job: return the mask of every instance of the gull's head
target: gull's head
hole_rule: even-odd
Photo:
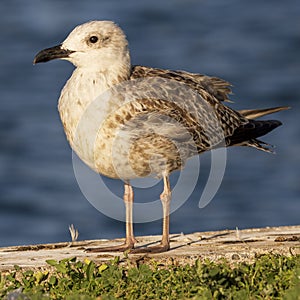
[[[60,45],[42,50],[34,57],[34,63],[46,62],[55,59],[63,59],[68,60],[74,64],[77,67],[93,69],[96,68],[100,71],[105,71],[115,65],[121,65],[129,67],[130,63],[128,44],[126,37],[120,27],[111,21],[91,21],[78,26],[77,26]]]

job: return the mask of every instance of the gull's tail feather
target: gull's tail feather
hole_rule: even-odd
[[[262,141],[257,139],[252,139],[240,145],[242,146],[246,146],[255,148],[261,151],[263,151],[269,153],[275,154],[274,147],[275,149],[275,146]]]
[[[281,106],[279,107],[270,108],[262,109],[251,109],[239,110],[238,112],[242,115],[248,119],[254,119],[270,114],[281,111],[286,110],[291,108],[287,106]]]
[[[249,120],[249,123],[241,125],[240,127],[236,129],[233,135],[227,139],[227,145],[230,146],[246,146],[253,147],[257,149],[262,151],[274,153],[275,152],[271,149],[273,146],[259,140],[256,138],[263,136],[276,128],[282,124],[279,120],[263,120],[259,121],[255,120]]]
[[[238,128],[231,139],[230,142],[231,145],[249,146],[257,149],[263,151],[270,153],[275,153],[274,149],[273,151],[274,146],[257,139],[257,137],[260,137],[266,134],[282,124],[280,121],[276,120],[257,121],[255,119],[266,115],[285,110],[290,109],[290,107],[286,106],[277,107],[262,109],[252,109],[240,110],[239,113],[248,119],[249,119],[249,123]]]

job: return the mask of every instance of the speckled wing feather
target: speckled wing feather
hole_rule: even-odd
[[[211,105],[220,123],[220,125],[223,131],[226,146],[240,145],[253,147],[263,151],[272,152],[266,145],[270,145],[256,139],[256,137],[262,136],[282,124],[280,122],[275,120],[267,121],[255,121],[248,118],[248,117],[256,116],[255,117],[282,110],[287,108],[260,110],[246,110],[238,112],[222,104],[223,101],[230,101],[228,96],[231,92],[231,84],[222,79],[215,77],[210,77],[205,75],[179,71],[167,70],[142,66],[133,66],[131,72],[131,79],[150,77],[159,77],[176,81],[185,84],[199,94],[205,101]],[[202,152],[200,147],[204,146],[202,137],[202,141],[198,147],[198,151]],[[182,99],[183,102],[193,101],[191,99]],[[192,107],[197,107],[197,103],[191,103]],[[198,116],[197,120],[201,120],[203,116]],[[207,147],[203,147],[203,151],[208,150]]]
[[[230,84],[224,80],[214,77],[210,77],[205,75],[189,73],[190,72],[166,70],[141,66],[133,66],[130,79],[133,79],[149,77],[161,77],[167,79],[174,80],[186,85],[197,93],[205,101],[210,104],[219,121],[223,131],[224,137],[232,136],[235,130],[242,125],[249,123],[248,119],[237,112],[226,106],[221,102],[225,101],[229,101],[228,94],[231,93]],[[199,111],[201,114],[201,108],[200,110],[201,103],[188,103],[193,101],[193,99],[182,99],[182,101],[187,107],[191,106],[191,111]],[[205,117],[203,115],[198,115],[198,121]]]
[[[216,99],[220,101],[230,101],[227,95],[231,94],[231,84],[224,80],[216,77],[212,77],[200,74],[183,71],[166,70],[162,69],[148,67],[136,65],[132,67],[131,74],[131,78],[134,79],[144,77],[155,77],[157,76],[178,81],[187,85],[191,88],[200,93],[204,90],[206,91]]]

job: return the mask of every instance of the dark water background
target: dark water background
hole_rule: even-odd
[[[284,122],[283,126],[263,139],[276,145],[277,155],[270,155],[250,149],[239,148],[229,149],[226,173],[220,189],[212,202],[202,210],[198,208],[198,197],[192,197],[171,216],[171,231],[188,233],[194,231],[299,224],[300,220],[300,117],[299,113],[300,91],[300,0],[261,0],[245,1],[240,0],[132,1],[93,0],[89,1],[44,0],[12,0],[0,2],[0,91],[1,95],[0,116],[0,246],[64,241],[69,239],[68,226],[73,223],[79,230],[81,239],[122,237],[125,233],[123,223],[111,219],[98,212],[81,194],[73,173],[70,149],[66,141],[56,108],[60,91],[73,68],[68,62],[53,62],[46,65],[32,66],[32,59],[38,50],[60,43],[75,25],[94,19],[111,19],[120,24],[127,34],[130,43],[132,63],[204,73],[224,78],[234,84],[233,107],[237,109],[286,105],[292,106],[292,110],[275,115]],[[161,233],[160,221],[136,225],[136,235]],[[120,184],[116,182],[111,184],[120,189]]]

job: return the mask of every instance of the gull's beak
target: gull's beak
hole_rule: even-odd
[[[33,61],[33,64],[44,62],[47,62],[51,60],[60,58],[60,59],[69,57],[70,54],[74,52],[74,51],[69,50],[65,49],[62,48],[62,45],[58,45],[56,46],[42,50],[36,55]]]

